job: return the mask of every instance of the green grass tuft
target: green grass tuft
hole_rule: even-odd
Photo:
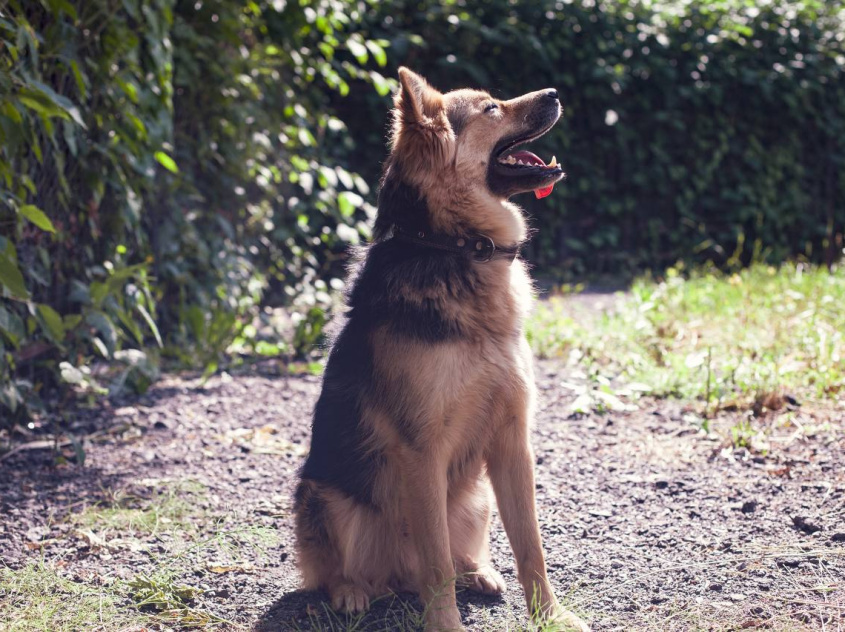
[[[118,607],[119,600],[108,587],[101,587],[65,578],[56,567],[43,561],[31,561],[18,570],[0,565],[0,629],[18,632],[56,632],[84,630],[116,630],[150,623],[144,614]]]
[[[73,523],[80,527],[91,529],[154,535],[162,531],[178,528],[185,530],[192,529],[191,519],[201,516],[202,512],[197,506],[205,492],[205,487],[198,483],[190,481],[185,481],[177,484],[158,482],[142,493],[123,490],[107,490],[108,498],[104,501],[87,507],[82,511],[72,516]]]
[[[685,274],[679,269],[669,269],[664,279],[641,278],[633,284],[630,294],[620,297],[613,307],[600,316],[578,309],[563,295],[541,303],[528,325],[529,340],[540,357],[564,357],[600,386],[612,383],[618,388],[634,385],[637,392],[703,402],[705,411],[723,408],[759,409],[779,405],[784,395],[818,402],[842,397],[845,381],[845,267],[834,271],[795,263],[776,268],[758,264],[731,275],[708,269]]]

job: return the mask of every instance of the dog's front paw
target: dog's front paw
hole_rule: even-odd
[[[492,566],[485,565],[470,571],[468,571],[459,577],[458,584],[472,591],[488,595],[500,595],[504,593],[506,589],[506,585],[504,579]]]
[[[590,632],[590,627],[585,621],[573,613],[558,606],[557,612],[552,620],[557,624],[562,626],[562,632]]]
[[[526,591],[526,596],[531,617],[536,621],[554,624],[559,632],[590,632],[590,627],[578,616],[560,606],[549,584],[545,582],[533,586],[531,592]]]
[[[465,629],[461,622],[459,611],[455,605],[440,607],[432,603],[425,613],[425,632],[464,632]]]
[[[549,601],[540,605],[534,614],[534,618],[540,620],[545,623],[551,623],[555,625],[554,629],[563,632],[591,632],[588,624],[575,614],[561,607],[553,596]]]
[[[365,611],[369,608],[369,597],[364,589],[350,582],[343,582],[329,589],[332,606],[335,611],[354,614]]]

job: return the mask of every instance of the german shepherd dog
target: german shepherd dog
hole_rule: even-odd
[[[589,629],[580,619],[560,608],[548,579],[535,507],[534,457],[528,440],[535,399],[532,358],[522,326],[533,297],[532,285],[518,250],[527,235],[523,214],[508,198],[522,192],[546,193],[564,174],[554,158],[548,166],[532,153],[514,149],[547,133],[562,114],[557,92],[548,88],[503,102],[485,92],[465,89],[442,94],[406,68],[400,68],[392,131],[372,241],[354,266],[343,326],[334,341],[325,370],[322,391],[315,408],[310,449],[295,496],[297,555],[306,590],[325,589],[336,611],[364,611],[373,597],[394,591],[417,592],[424,603],[426,631],[463,630],[455,596],[456,583],[485,594],[501,594],[506,584],[491,563],[489,544],[491,482],[531,615],[579,630]]]

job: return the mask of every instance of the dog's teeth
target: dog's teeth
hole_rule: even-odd
[[[515,164],[516,160],[513,155],[509,155],[507,158],[507,163],[510,164]]]
[[[521,159],[517,161],[517,164],[522,165],[524,166],[525,164]]]
[[[557,166],[557,162],[556,157],[553,156],[551,160],[548,164],[547,166],[550,167],[555,167]]]

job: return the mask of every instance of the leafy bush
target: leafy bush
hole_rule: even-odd
[[[830,263],[841,251],[845,220],[845,3],[839,1],[773,2],[662,0],[658,2],[583,0],[445,2],[439,3],[404,0],[384,4],[369,22],[372,35],[390,40],[391,64],[406,64],[426,75],[440,89],[475,85],[507,98],[550,85],[560,89],[565,115],[550,135],[533,145],[547,159],[556,153],[569,179],[540,203],[525,199],[539,229],[531,256],[543,269],[573,272],[626,272],[633,268],[663,267],[681,259],[725,263],[736,254],[745,264],[753,257],[777,262],[795,254]],[[360,136],[359,147],[373,138],[369,130]]]
[[[38,405],[38,395],[65,381],[102,393],[104,380],[88,367],[97,357],[119,370],[105,374],[112,392],[129,384],[142,389],[155,377],[154,348],[187,363],[215,369],[218,357],[253,317],[267,283],[276,284],[289,296],[299,295],[317,279],[338,273],[338,253],[367,233],[367,184],[341,165],[350,145],[343,122],[331,113],[329,94],[348,94],[350,81],[367,82],[386,95],[392,85],[376,71],[362,69],[363,62],[386,63],[382,44],[348,33],[367,5],[346,0],[312,2],[129,0],[116,4],[107,0],[23,2],[12,0],[0,10],[0,309],[0,406],[17,416]]]

